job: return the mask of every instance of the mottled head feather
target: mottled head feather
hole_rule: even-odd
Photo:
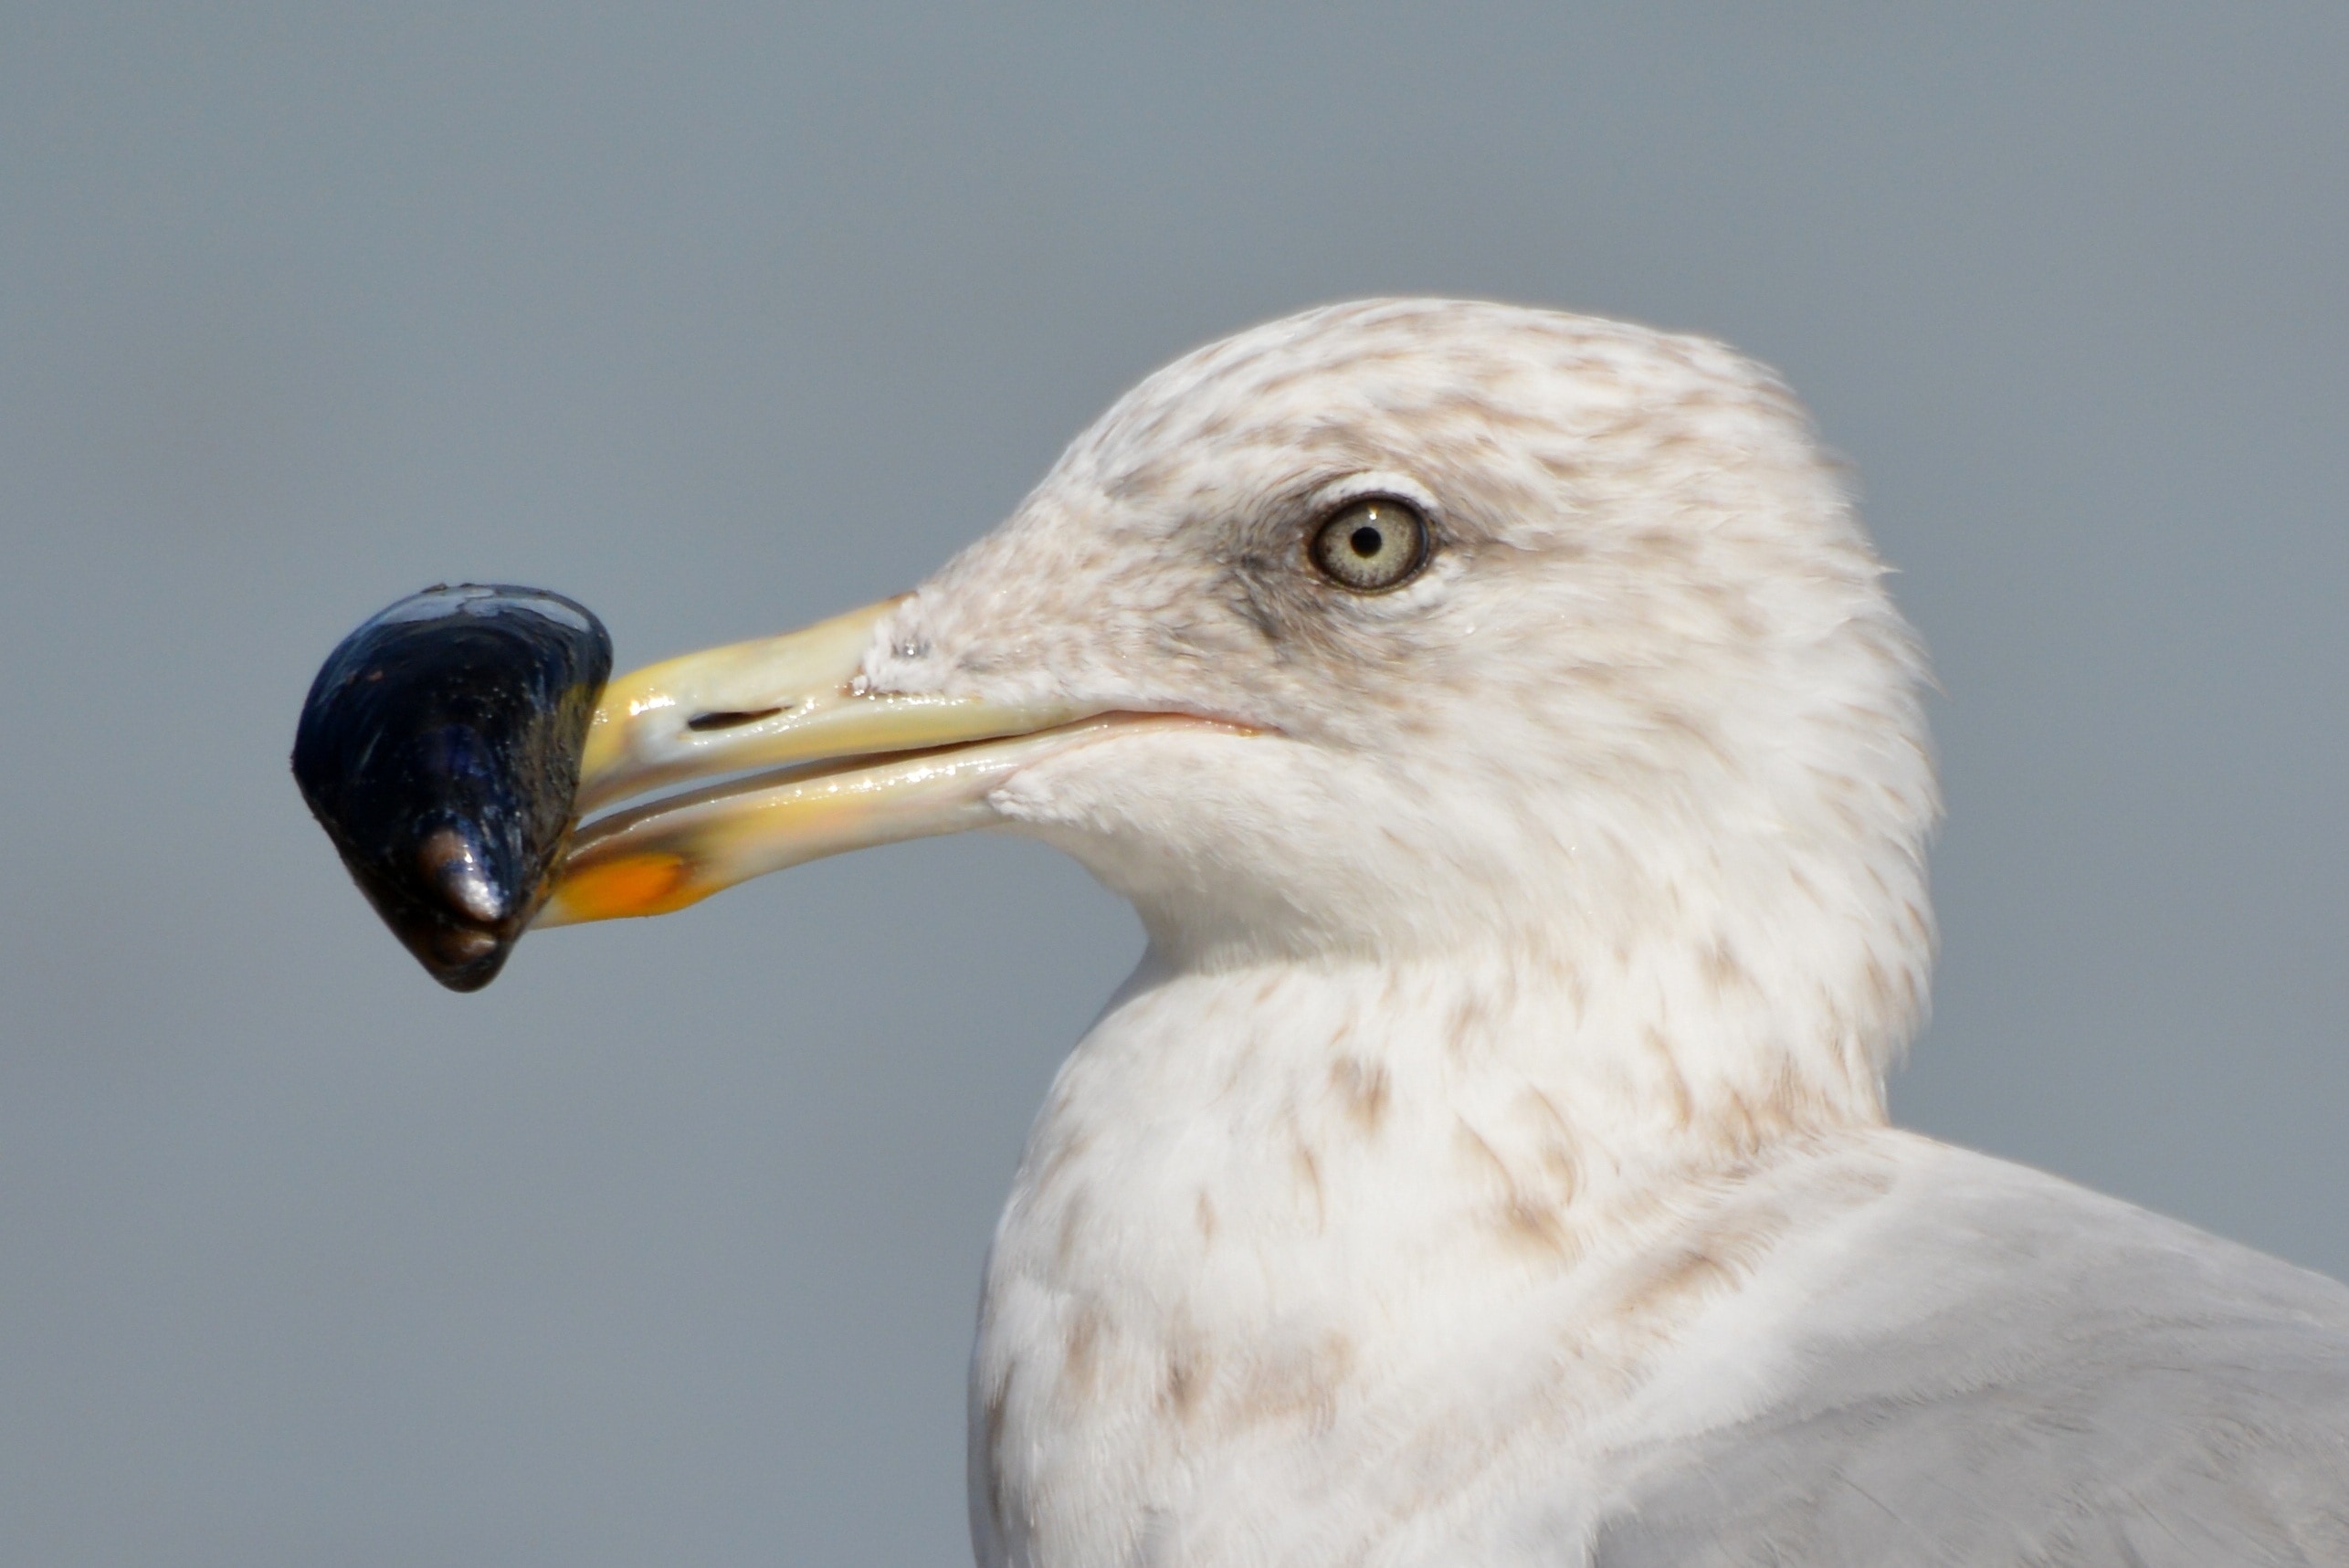
[[[1013,517],[927,582],[881,633],[865,673],[875,688],[1034,697],[1228,717],[1274,731],[1270,738],[1170,732],[1083,748],[1015,778],[995,802],[1007,819],[1069,849],[1141,908],[1164,965],[1233,963],[1269,954],[1401,963],[1460,949],[1570,977],[1582,993],[1661,990],[1691,1078],[1796,1085],[1855,1111],[1879,1105],[1881,1073],[1922,1011],[1932,942],[1923,850],[1938,808],[1918,691],[1924,666],[1845,489],[1796,401],[1772,374],[1712,342],[1606,321],[1491,304],[1409,300],[1336,305],[1265,325],[1188,355],[1143,383],[1079,438]],[[1428,569],[1395,593],[1353,595],[1311,569],[1305,542],[1333,504],[1368,490],[1399,494],[1425,510],[1437,542]]]

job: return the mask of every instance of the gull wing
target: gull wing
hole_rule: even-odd
[[[1758,1411],[1646,1454],[1591,1543],[1597,1568],[1902,1568],[1906,1565],[2058,1564],[2088,1568],[2209,1568],[2217,1564],[2349,1565],[2349,1287],[2035,1172],[1954,1150],[1942,1179],[1881,1245],[1857,1249],[1795,1347],[1796,1371]]]

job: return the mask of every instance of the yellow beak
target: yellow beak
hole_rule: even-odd
[[[876,627],[899,602],[892,599],[785,636],[741,643],[662,662],[613,680],[605,689],[586,742],[577,803],[583,815],[619,805],[577,827],[537,927],[670,912],[749,878],[857,847],[985,826],[996,819],[985,799],[1013,771],[1048,753],[1119,726],[1203,722],[1179,716],[1106,713],[1066,704],[1006,705],[964,698],[858,693],[852,686]],[[621,806],[627,800],[697,780],[705,786]]]

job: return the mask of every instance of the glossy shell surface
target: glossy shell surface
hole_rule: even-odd
[[[583,744],[611,663],[611,640],[596,616],[569,598],[542,590],[497,584],[432,587],[385,608],[343,639],[317,673],[300,721],[291,765],[304,797],[375,910],[437,981],[456,991],[477,990],[493,979],[545,899],[571,834]]]

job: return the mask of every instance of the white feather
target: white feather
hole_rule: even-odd
[[[1615,323],[1484,304],[1374,300],[1278,321],[1189,356],[1142,384],[1079,440],[1014,517],[927,583],[880,632],[862,676],[869,687],[1225,716],[1269,733],[1128,732],[1027,767],[992,797],[1003,822],[1073,853],[1143,912],[1150,953],[1064,1068],[1037,1123],[990,1259],[972,1377],[972,1510],[985,1564],[1577,1563],[1630,1551],[1641,1497],[1702,1439],[1800,1406],[1823,1332],[1879,1348],[1972,1289],[2008,1288],[1974,1198],[2078,1217],[2101,1200],[1885,1129],[1882,1080],[1922,1012],[1933,942],[1923,851],[1938,809],[1918,694],[1923,667],[1835,470],[1778,381],[1714,343]],[[1302,542],[1333,500],[1375,489],[1416,501],[1438,537],[1430,568],[1394,594],[1360,597],[1315,578]],[[1941,1254],[1901,1254],[1901,1236],[1940,1237]]]

